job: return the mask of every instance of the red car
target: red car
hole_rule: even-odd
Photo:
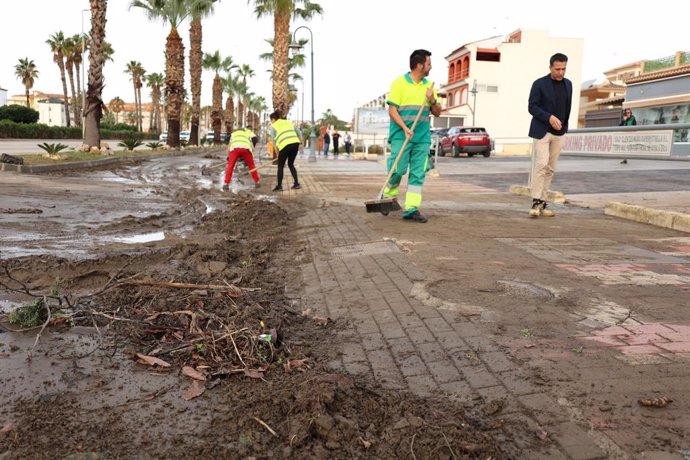
[[[447,134],[440,140],[439,155],[444,156],[446,152],[451,152],[457,157],[461,153],[466,153],[468,157],[472,157],[476,154],[481,154],[485,157],[489,157],[491,153],[492,148],[490,136],[483,127],[463,126],[459,126],[450,128]]]

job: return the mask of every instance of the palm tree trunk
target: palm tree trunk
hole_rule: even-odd
[[[225,123],[226,133],[231,134],[233,130],[234,114],[234,105],[232,95],[229,95],[226,101],[225,112]]]
[[[290,25],[290,14],[280,14],[276,13],[274,16],[274,47],[273,76],[272,95],[274,108],[279,111],[283,116],[287,116],[288,102],[288,71],[287,67],[288,59],[288,47],[290,39],[289,27]]]
[[[75,65],[76,78],[77,84],[77,101],[76,99],[77,112],[76,119],[80,119],[80,126],[81,124],[81,116],[77,117],[78,115],[82,115],[82,106],[81,108],[82,102],[81,103],[83,90],[80,75],[80,66],[79,62],[75,61],[74,65]]]
[[[166,61],[166,80],[165,85],[166,107],[166,111],[168,127],[168,145],[175,148],[180,146],[180,118],[184,95],[184,46],[181,38],[176,28],[172,28],[166,40],[166,49],[165,53]]]
[[[30,107],[30,93],[29,88],[27,85],[26,88],[25,92],[26,98],[26,106],[29,107]]]
[[[139,132],[143,132],[143,107],[141,93],[141,84],[137,87],[138,103],[138,118]]]
[[[191,83],[192,105],[190,136],[189,145],[199,145],[199,129],[201,89],[202,63],[202,25],[200,17],[194,17],[191,22],[190,27],[190,75]]]
[[[107,0],[90,0],[91,20],[91,50],[89,54],[89,61],[88,82],[85,108],[84,106],[85,128],[84,143],[89,146],[96,146],[100,148],[100,122],[102,115],[102,109],[104,104],[102,100],[102,92],[104,84],[103,73],[103,67],[105,60],[104,49]]]
[[[223,115],[222,110],[222,97],[223,87],[220,75],[216,73],[213,83],[212,90],[212,110],[211,114],[212,122],[212,127],[214,131],[214,143],[219,144],[221,141],[220,134],[221,132]]]
[[[74,118],[74,122],[75,126],[80,126],[80,122],[78,114],[77,97],[74,82],[74,68],[72,63],[68,62],[66,66],[72,98],[71,96],[71,105],[72,111]]]
[[[62,56],[57,64],[58,64],[60,71],[62,84],[66,118],[66,126],[69,127],[71,126],[70,117],[69,104],[67,86],[65,73],[65,65]]]

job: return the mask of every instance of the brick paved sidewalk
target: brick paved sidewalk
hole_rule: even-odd
[[[371,232],[355,213],[343,211],[341,206],[313,209],[301,221],[314,257],[313,263],[302,267],[308,304],[313,308],[325,305],[331,318],[349,320],[353,327],[344,333],[346,342],[341,361],[332,365],[354,375],[367,375],[373,377],[385,387],[410,391],[421,396],[439,392],[466,404],[481,402],[499,404],[501,408],[501,419],[532,431],[535,440],[543,433],[547,433],[551,440],[548,445],[522,440],[525,444],[518,446],[534,458],[606,458],[612,455],[624,456],[614,443],[599,434],[594,437],[578,424],[561,415],[558,402],[543,393],[544,389],[520,377],[524,371],[485,334],[478,323],[458,309],[430,306],[415,296],[413,291],[425,280],[425,275],[415,267],[395,243]],[[542,414],[535,417],[526,417],[525,413]]]

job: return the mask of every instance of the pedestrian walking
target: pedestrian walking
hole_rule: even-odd
[[[341,136],[340,135],[336,130],[332,135],[332,139],[334,152],[333,151],[334,156],[338,156],[339,154],[339,141]]]
[[[301,135],[290,121],[286,120],[278,110],[269,115],[272,126],[270,136],[274,139],[278,152],[277,184],[272,191],[274,192],[283,191],[282,185],[284,168],[286,160],[294,181],[292,189],[301,189],[298,179],[297,171],[294,165],[295,160],[299,151]]]
[[[329,148],[331,139],[328,130],[326,130],[323,135],[324,155],[326,157],[328,156]]]
[[[388,183],[384,188],[383,196],[388,198],[397,197],[399,193],[399,185],[405,173],[409,170],[408,182],[403,213],[403,220],[423,223],[427,222],[427,218],[419,210],[422,200],[422,189],[425,179],[431,141],[430,132],[430,115],[439,116],[441,111],[432,82],[426,78],[431,70],[431,52],[419,48],[412,53],[409,60],[410,72],[398,77],[391,85],[387,102],[390,116],[389,139],[391,146],[391,155],[388,160],[387,167],[389,174],[399,154],[401,157]],[[421,114],[413,132],[411,128],[420,109]],[[400,151],[406,139],[409,139],[405,151]]]
[[[233,132],[230,139],[228,147],[228,159],[222,190],[228,190],[232,177],[235,165],[238,159],[242,159],[245,163],[251,172],[251,176],[256,188],[260,187],[260,178],[253,159],[253,150],[258,140],[256,134],[248,128],[241,128]]]
[[[546,197],[556,168],[562,145],[562,136],[567,133],[572,101],[572,83],[565,76],[568,59],[566,55],[559,52],[550,57],[550,73],[534,81],[529,95],[528,109],[533,118],[530,125],[529,136],[534,139],[533,144],[536,155],[531,186],[532,207],[529,212],[530,217],[552,217],[556,214],[547,207]]]
[[[352,138],[349,132],[345,132],[347,133],[343,136],[345,149],[347,155],[350,155],[351,151],[352,143]]]

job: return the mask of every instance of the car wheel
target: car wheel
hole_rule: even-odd
[[[491,152],[489,151],[483,153],[483,157],[487,158],[488,157],[489,157]]]
[[[457,145],[453,144],[452,148],[452,152],[454,157],[458,157],[460,153],[459,149]]]
[[[445,153],[443,147],[440,145],[439,144],[438,151],[439,156],[444,157],[445,155]]]

